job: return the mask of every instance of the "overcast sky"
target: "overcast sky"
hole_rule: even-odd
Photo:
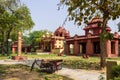
[[[34,29],[33,27],[32,31],[35,30],[42,30],[46,29],[53,32],[60,26],[62,25],[67,15],[67,9],[65,5],[61,10],[58,11],[57,9],[58,9],[57,3],[58,5],[59,1],[60,0],[22,0],[22,1],[30,10],[31,16],[35,24]],[[84,27],[84,25],[78,27],[78,26],[73,23],[75,22],[67,21],[65,25],[62,27],[64,27],[69,31],[71,36],[74,36],[75,34],[82,35],[84,34],[84,31],[82,30]],[[112,29],[112,33],[113,32],[117,31],[117,25],[119,21],[120,23],[120,18],[114,21],[109,21],[108,23],[108,27],[109,25]]]

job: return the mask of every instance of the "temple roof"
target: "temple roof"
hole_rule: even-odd
[[[103,21],[103,19],[101,17],[97,16],[95,17],[90,21],[89,21],[87,25],[84,29],[84,30],[88,29],[99,28],[97,27],[101,28],[98,23],[100,23],[100,25]],[[106,29],[107,31],[111,31],[111,28],[107,25]]]
[[[66,32],[67,30],[63,27],[59,26],[56,30],[55,32]]]
[[[95,16],[92,20],[87,23],[90,24],[98,22],[103,22],[103,19],[101,17],[97,16]]]
[[[54,34],[62,33],[66,36],[70,36],[69,31],[68,31],[63,27],[59,26],[55,31]]]

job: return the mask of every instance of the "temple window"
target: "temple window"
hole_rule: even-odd
[[[111,42],[111,53],[114,54],[115,54],[115,42]]]
[[[93,30],[91,29],[90,28],[89,33],[93,34]]]
[[[55,35],[58,36],[58,34]]]
[[[70,44],[69,48],[70,46],[70,54],[73,54],[74,45],[72,44]]]
[[[100,22],[98,22],[97,26],[100,27],[101,27],[102,23]]]
[[[80,43],[80,53],[85,54],[86,52],[86,43]]]
[[[60,33],[60,37],[62,37],[62,33]]]

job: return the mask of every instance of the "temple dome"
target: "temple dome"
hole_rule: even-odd
[[[101,17],[97,16],[95,16],[92,20],[88,22],[87,26],[85,26],[84,30],[90,29],[99,28],[101,29],[101,24],[103,23],[103,19]],[[111,29],[107,24],[106,29],[107,31],[111,31]]]
[[[70,37],[70,35],[69,31],[68,31],[63,27],[60,26],[55,30],[54,34],[55,36],[66,37]]]

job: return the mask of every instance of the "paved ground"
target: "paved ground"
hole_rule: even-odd
[[[74,79],[75,80],[99,80],[100,75],[102,75],[105,79],[106,80],[106,76],[105,75],[107,74],[103,73],[105,74],[101,74],[104,72],[92,70],[88,70],[74,69],[63,68],[63,69],[56,72],[56,74],[63,75]],[[0,64],[23,64],[31,66],[33,62],[33,60],[23,61],[17,61],[9,60],[3,61],[5,60],[0,60]]]

